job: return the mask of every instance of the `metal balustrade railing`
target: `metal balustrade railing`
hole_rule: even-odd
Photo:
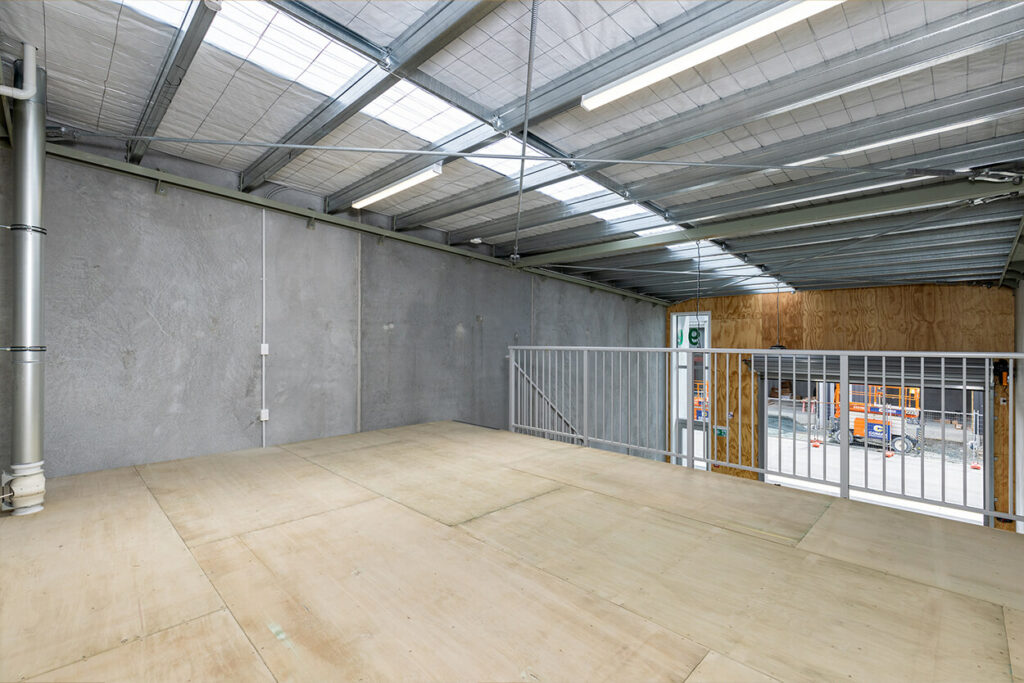
[[[821,351],[770,349],[690,349],[512,346],[509,355],[509,427],[513,431],[662,460],[693,468],[720,470],[773,483],[795,486],[989,524],[1024,520],[1024,475],[1015,456],[1018,433],[1014,375],[1024,354]]]

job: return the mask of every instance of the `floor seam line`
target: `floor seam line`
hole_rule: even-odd
[[[234,538],[239,538],[243,535],[270,529],[290,523],[304,520],[321,515],[330,513],[345,509],[373,501],[378,496],[375,494],[371,498],[337,506],[317,512],[270,524],[265,526],[236,532],[223,537],[212,539],[193,545],[187,545],[188,549],[199,548],[214,543],[225,541]]]
[[[1013,658],[1011,655],[1011,651],[1009,631],[1007,627],[1007,612],[1008,606],[1002,605],[1001,613],[1003,624],[1004,636],[1006,640],[1006,649],[1011,681],[1016,680],[1014,675],[1013,664]]]
[[[799,547],[800,544],[821,520],[831,509],[837,499],[829,500],[828,504],[809,527],[805,531],[798,540],[795,547]]]
[[[231,616],[232,619],[241,632],[245,637],[268,673],[276,683],[279,683],[278,679],[263,657],[259,650],[255,645],[249,635],[242,626],[219,590],[204,567],[203,567],[170,519],[159,500],[150,490],[151,494],[170,524],[176,535],[177,535],[196,565],[204,575],[204,577],[221,602],[223,606]]]
[[[38,677],[75,664],[119,649],[148,638],[191,623],[222,611],[229,611],[225,604],[218,608],[205,613],[165,627],[124,641],[120,641],[116,645],[56,666],[46,670],[25,675],[21,680]]]
[[[685,679],[683,679],[682,683],[685,683],[690,680],[695,673],[714,650],[709,648],[705,654],[701,659],[687,675]]]
[[[505,510],[520,504],[528,502],[549,494],[554,493],[563,489],[565,485],[541,492],[527,498],[511,502],[506,505],[480,514],[464,520],[446,525],[446,526],[453,527],[468,523],[482,518],[488,515]]]
[[[712,651],[723,653],[692,637],[678,632],[674,629],[638,612],[627,606],[616,602],[600,594],[595,590],[581,586],[564,577],[558,575],[541,566],[535,564],[508,549],[479,536],[475,535],[469,530],[460,526],[459,529],[470,537],[524,565],[574,589],[596,600],[631,614],[644,622],[652,625],[707,650],[701,661]],[[688,678],[698,666],[700,662],[687,674]]]
[[[561,483],[563,487],[567,486],[610,498],[622,502],[647,508],[676,516],[697,523],[773,543],[794,549],[799,541],[795,538],[758,530],[751,527],[742,527],[754,533],[749,533],[736,528],[724,526],[696,517],[691,516],[678,511],[669,510],[657,505],[648,503],[641,503],[615,495],[589,488],[580,484],[554,478],[515,468],[509,467],[523,473],[529,474]],[[779,539],[785,539],[793,543],[784,543],[767,538],[769,535]]]

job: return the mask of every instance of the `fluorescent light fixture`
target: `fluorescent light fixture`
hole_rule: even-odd
[[[403,191],[409,188],[429,180],[434,177],[441,175],[442,171],[442,164],[438,162],[428,169],[411,176],[383,189],[378,192],[353,202],[351,206],[355,209],[360,209]]]
[[[592,110],[679,73],[685,71],[817,14],[840,3],[844,0],[804,0],[799,2],[785,4],[780,9],[742,23],[734,30],[708,38],[643,70],[583,96],[581,106],[588,110]]]
[[[839,196],[889,187],[919,182],[925,180],[936,178],[938,176],[924,175],[911,178],[884,182],[847,190],[838,191],[795,200],[780,202],[764,206],[759,208],[764,209],[768,209],[831,198]]]
[[[827,154],[823,156],[814,157],[791,163],[785,164],[784,167],[796,167],[810,164],[815,163],[826,160],[830,158]]]
[[[989,116],[927,130],[881,141],[840,151],[830,156],[839,156],[851,154],[881,147],[900,143],[932,135],[940,134],[946,132],[975,125],[993,120],[993,117]]]

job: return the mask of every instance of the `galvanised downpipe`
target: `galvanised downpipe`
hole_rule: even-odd
[[[11,225],[13,252],[13,332],[10,349],[13,363],[13,408],[11,472],[4,479],[5,506],[15,515],[31,514],[42,510],[45,487],[43,468],[43,405],[45,344],[43,335],[42,300],[43,239],[46,233],[42,221],[42,206],[45,154],[45,71],[37,68],[35,92],[30,98],[14,102],[11,140],[13,156],[13,207]],[[15,63],[15,87],[25,82],[24,66],[31,59]]]

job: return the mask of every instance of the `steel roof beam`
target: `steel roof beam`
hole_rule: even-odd
[[[948,214],[946,209],[923,210],[909,214],[898,214],[771,233],[767,235],[724,242],[732,254],[754,253],[776,247],[783,249],[816,244],[825,244],[850,237],[861,237],[880,232],[896,235],[909,235],[930,230],[951,229],[966,225],[983,227],[987,230],[995,223],[1014,223],[1024,211],[1024,201],[1002,201],[994,204],[978,206],[969,211],[964,210]],[[654,250],[581,262],[572,271],[581,275],[608,268],[641,267],[657,267],[688,259],[677,250],[662,248]],[[916,224],[906,229],[908,221]]]
[[[862,216],[934,206],[965,200],[992,197],[1014,191],[1010,185],[987,183],[972,183],[965,180],[881,194],[797,209],[730,220],[666,234],[631,238],[611,242],[541,254],[524,258],[519,263],[524,266],[574,262],[656,248],[703,239],[724,239],[756,234],[779,229],[800,227],[830,221],[837,221]]]
[[[761,264],[764,277],[772,277],[788,282],[795,281],[801,277],[815,275],[827,276],[833,273],[849,271],[866,272],[874,268],[896,272],[912,268],[934,268],[930,264],[954,265],[958,261],[982,262],[1001,266],[1010,238],[1004,236],[995,241],[988,240],[968,248],[956,246],[923,250],[911,260],[898,256],[902,251],[893,250],[888,253],[876,253],[853,257],[832,254],[820,257],[806,255],[807,260],[791,266],[784,262],[780,264]],[[633,276],[619,272],[609,276],[589,276],[590,278],[624,287],[633,287],[645,284],[661,284],[674,281],[680,277],[696,280],[694,270],[688,269],[678,275],[641,273]],[[708,278],[735,280],[749,276],[724,270],[701,272],[702,280]],[[794,258],[804,259],[805,255],[795,252]]]
[[[922,273],[901,274],[892,272],[870,273],[860,273],[855,271],[840,274],[834,277],[812,278],[785,283],[781,287],[792,287],[796,289],[808,289],[839,288],[845,285],[854,286],[871,286],[918,282],[939,284],[943,282],[962,281],[990,281],[998,277],[1000,266],[993,268],[977,268],[927,271]],[[678,286],[646,286],[631,289],[642,294],[670,300],[690,297],[696,293],[696,286],[688,284]],[[728,292],[747,293],[752,289],[760,289],[775,292],[776,286],[769,285],[746,286],[739,284],[722,287],[710,286],[706,288],[701,284],[701,297],[723,296]],[[939,281],[935,274],[944,279]]]
[[[808,282],[792,287],[800,291],[885,287],[894,285],[928,283],[935,284],[951,284],[985,282],[993,280],[988,274],[980,278],[975,274],[960,274],[958,275],[948,275],[939,283],[925,276],[913,276],[896,281],[888,278],[880,279],[863,278],[829,282]],[[761,294],[775,294],[776,288],[772,286],[754,288],[732,287],[706,290],[702,287],[700,292],[701,298],[711,298],[723,296]],[[694,299],[696,295],[696,288],[673,290],[669,291],[652,288],[644,288],[635,291],[639,294],[674,302],[681,302]],[[789,284],[783,286],[789,289]]]
[[[971,249],[948,249],[925,252],[908,265],[891,257],[879,256],[850,259],[845,263],[825,265],[825,260],[803,263],[788,270],[785,266],[778,268],[767,267],[761,274],[748,274],[732,272],[726,269],[701,273],[701,281],[727,281],[742,284],[745,278],[768,277],[790,283],[798,281],[802,278],[819,276],[824,277],[844,272],[866,273],[874,270],[894,273],[907,272],[935,272],[937,262],[943,267],[961,266],[964,261],[974,264],[982,263],[989,267],[999,267],[1005,254],[1005,239],[996,245]],[[664,274],[639,274],[635,276],[619,273],[612,276],[589,277],[600,282],[622,288],[634,288],[646,286],[661,286],[678,282],[697,282],[695,271],[687,270],[676,275]]]
[[[996,119],[1013,113],[1024,112],[1024,77],[948,97],[792,140],[776,143],[752,152],[741,152],[716,161],[731,164],[751,164],[777,167],[859,146],[865,143],[931,130],[939,127],[981,118]],[[679,194],[681,191],[703,189],[727,183],[752,172],[744,169],[728,168],[712,170],[702,166],[676,170],[626,185],[631,199],[616,196],[585,197],[573,202],[539,207],[522,213],[518,221],[519,229],[523,230],[585,214],[623,206],[635,201],[652,201]],[[477,226],[450,231],[452,243],[456,244],[470,239],[491,237],[509,232],[517,223],[516,215],[509,215]]]
[[[745,276],[731,271],[753,268],[762,268],[766,276],[788,278],[787,263],[798,258],[802,262],[792,268],[805,272],[804,259],[813,259],[812,266],[817,270],[823,265],[837,260],[859,266],[890,262],[895,258],[903,258],[906,252],[917,252],[915,257],[904,262],[914,263],[944,259],[960,259],[978,256],[996,256],[1001,258],[1006,252],[1006,245],[1013,237],[1017,225],[1011,223],[1010,230],[972,238],[968,230],[962,230],[960,234],[935,234],[928,240],[895,244],[870,242],[868,247],[853,256],[825,250],[810,252],[795,250],[787,254],[788,259],[780,262],[754,261],[747,264],[715,267],[701,263],[701,275],[733,279]],[[681,276],[697,274],[697,263],[688,259],[648,270],[640,269],[633,271],[626,269],[592,271],[587,274],[588,278],[609,282],[655,283]]]
[[[531,125],[579,104],[580,98],[587,93],[678,51],[680,44],[690,44],[730,28],[779,4],[774,0],[767,4],[752,3],[741,7],[704,3],[634,40],[629,42],[601,57],[534,89],[531,95]],[[410,156],[400,159],[357,183],[342,188],[327,198],[328,211],[342,210],[353,197],[365,196],[428,167],[437,161],[437,157]],[[518,98],[495,110],[483,112],[478,104],[467,110],[490,124],[480,131],[482,137],[464,140],[461,147],[456,144],[445,145],[444,151],[468,152],[498,138],[506,132],[519,132],[523,126],[524,98]],[[417,72],[411,78],[425,86],[438,81]],[[415,227],[409,223],[396,227]]]
[[[998,284],[1001,286],[1005,279],[1011,263],[1014,262],[1015,258],[1017,255],[1017,248],[1024,230],[1024,217],[1022,217],[1019,224],[1000,276]]]
[[[733,252],[746,254],[777,250],[785,250],[816,245],[827,245],[844,240],[869,236],[876,233],[885,233],[886,237],[902,237],[907,238],[935,231],[944,231],[968,226],[976,235],[979,228],[985,231],[1000,229],[1015,222],[1024,211],[1024,201],[1011,202],[1000,202],[988,207],[980,206],[970,211],[961,211],[945,216],[945,209],[909,214],[898,214],[848,223],[837,223],[824,226],[805,228],[769,235],[729,240],[726,245]],[[996,210],[983,211],[987,208]]]
[[[142,115],[134,130],[135,136],[151,136],[155,135],[207,32],[221,6],[219,0],[199,0],[191,3],[166,55]],[[127,143],[126,161],[139,164],[150,146],[150,140],[134,139]]]
[[[851,53],[706,105],[698,111],[688,111],[577,152],[578,157],[633,159],[758,120],[928,68],[1009,42],[1024,35],[1024,22],[1012,5],[974,8],[886,41],[878,42]],[[519,189],[502,178],[448,200],[440,201],[396,217],[398,227],[428,223],[511,196]],[[560,173],[531,174],[524,185],[528,190],[576,175],[574,171],[562,167]],[[578,171],[596,170],[607,165],[578,162]]]
[[[402,33],[389,48],[385,67],[370,65],[357,74],[338,95],[327,98],[278,142],[287,144],[311,145],[316,143],[399,81],[399,75],[415,69],[463,32],[497,7],[497,3],[489,0],[450,0],[434,6]],[[273,148],[268,150],[240,173],[240,186],[243,191],[251,190],[260,185],[305,150]],[[352,32],[301,3],[286,3],[281,9],[324,32],[334,39],[351,44]]]
[[[731,214],[754,210],[783,202],[797,203],[819,195],[852,190],[873,183],[865,177],[826,173],[805,179],[729,194],[690,204],[682,204],[668,208],[665,213],[669,217],[652,216],[612,221],[601,221],[520,239],[520,254],[526,254],[604,240],[640,230],[679,224],[702,216]],[[907,157],[902,157],[877,166],[896,170],[917,167],[942,167],[985,166],[1019,158],[1024,148],[1024,133],[965,144],[939,151]],[[501,255],[508,250],[499,248],[495,251]],[[496,243],[501,244],[507,240],[497,238]]]

